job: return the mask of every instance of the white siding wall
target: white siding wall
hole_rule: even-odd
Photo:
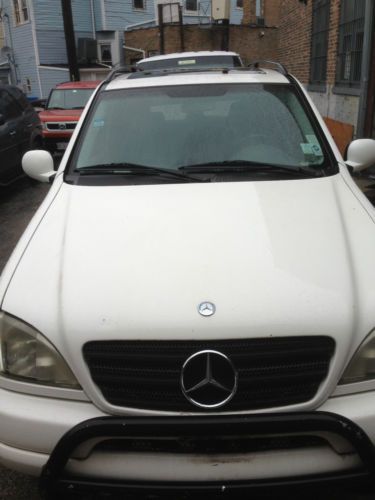
[[[40,68],[40,75],[42,83],[42,97],[45,98],[49,97],[50,90],[60,83],[64,82],[69,81],[69,70],[59,70],[43,68]]]
[[[29,97],[39,97],[39,87],[36,62],[36,57],[34,47],[32,28],[31,22],[16,26],[11,0],[5,0],[3,3],[4,11],[9,17],[9,23],[5,20],[4,27],[6,33],[7,43],[11,44],[11,39],[13,43],[15,66],[15,72],[13,68],[13,75],[16,75],[17,81],[12,82],[24,89]],[[28,92],[25,86],[27,78],[30,80],[31,90]],[[11,31],[11,37],[9,31]]]

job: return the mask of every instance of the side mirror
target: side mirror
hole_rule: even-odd
[[[350,143],[347,152],[347,158],[345,162],[347,166],[351,168],[352,172],[358,172],[365,169],[375,165],[375,140],[371,139],[357,139]]]
[[[22,166],[25,173],[30,177],[41,182],[47,183],[51,181],[57,173],[54,170],[54,163],[53,159],[51,155],[48,151],[40,150],[33,150],[26,153],[23,157],[22,162]]]
[[[5,123],[5,117],[4,115],[0,113],[0,126],[4,125]]]

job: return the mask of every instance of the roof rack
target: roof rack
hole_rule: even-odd
[[[129,79],[133,79],[151,77],[166,76],[176,74],[201,73],[214,72],[220,72],[224,74],[228,74],[231,70],[241,70],[246,69],[240,67],[236,68],[226,67],[206,67],[196,68],[192,67],[190,68],[159,68],[147,70],[143,70],[138,68],[133,74],[129,76]]]
[[[282,64],[281,63],[269,60],[258,60],[251,62],[248,66],[249,68],[260,69],[262,65],[263,66],[266,65],[270,65],[274,67],[274,69],[285,76],[289,75],[288,74],[288,71],[286,67]]]
[[[137,71],[138,71],[137,67],[133,65],[127,65],[123,66],[119,66],[118,68],[114,68],[103,82],[103,83],[107,83],[111,82],[114,78],[122,74],[126,74],[133,73]]]
[[[236,72],[255,71],[262,72],[261,66],[266,64],[274,66],[276,70],[285,76],[288,75],[287,69],[280,63],[272,61],[254,61],[246,67],[226,67],[224,66],[212,67],[170,68],[140,69],[142,68],[133,65],[121,66],[112,70],[111,72],[103,83],[108,83],[110,82],[119,75],[128,74],[130,79],[166,76],[176,74],[220,72],[223,74],[227,74],[230,72]]]

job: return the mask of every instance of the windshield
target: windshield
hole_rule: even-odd
[[[73,168],[80,169],[96,165],[107,166],[124,163],[173,169],[205,164],[233,164],[233,170],[242,162],[299,168],[308,167],[320,171],[326,159],[322,146],[306,113],[291,85],[263,84],[209,84],[205,85],[187,85],[129,89],[102,92],[84,128],[73,162]]]
[[[220,56],[200,56],[182,57],[149,61],[141,62],[137,65],[142,69],[150,70],[157,69],[187,68],[198,67],[241,67],[242,65],[240,58],[238,56],[226,55]]]
[[[80,109],[84,108],[95,89],[56,89],[52,91],[48,102],[47,109]]]

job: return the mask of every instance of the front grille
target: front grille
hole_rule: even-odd
[[[77,124],[75,123],[68,123],[62,122],[60,123],[47,123],[47,127],[49,130],[56,131],[74,130]]]
[[[183,454],[239,454],[292,449],[323,447],[328,446],[328,442],[321,437],[311,435],[267,436],[262,437],[229,435],[229,436],[186,437],[164,438],[159,436],[155,439],[150,438],[134,437],[122,439],[110,439],[97,444],[94,450],[104,452],[137,453],[160,453]]]
[[[119,406],[153,410],[176,411],[207,411],[207,408],[199,408],[191,403],[183,394],[180,381],[183,364],[193,354],[203,350],[212,350],[221,352],[230,359],[238,373],[238,387],[235,396],[220,409],[227,411],[242,411],[285,406],[301,403],[313,399],[322,381],[326,378],[335,346],[334,339],[324,336],[316,337],[298,337],[213,341],[100,341],[90,342],[84,345],[83,352],[93,380],[109,403]]]

